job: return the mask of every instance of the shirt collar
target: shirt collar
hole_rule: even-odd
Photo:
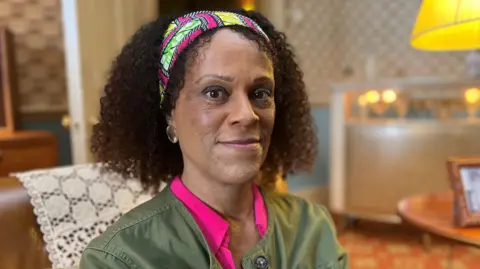
[[[200,229],[213,253],[217,253],[222,244],[228,244],[229,238],[228,232],[229,224],[225,219],[197,197],[183,184],[179,177],[175,177],[170,185],[170,187],[173,193],[187,208],[193,217]],[[255,184],[252,184],[253,195],[254,199],[254,210],[256,226],[260,236],[263,237],[266,232],[268,225],[267,210],[262,196],[258,188]]]

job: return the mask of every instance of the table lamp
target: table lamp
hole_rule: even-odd
[[[423,0],[417,18],[411,37],[411,44],[415,49],[434,51],[447,51],[470,50],[480,49],[480,0]]]

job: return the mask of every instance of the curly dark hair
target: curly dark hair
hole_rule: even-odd
[[[94,127],[91,142],[91,148],[98,161],[104,163],[108,170],[139,179],[145,188],[157,190],[161,181],[169,182],[173,176],[181,174],[183,169],[182,153],[178,144],[173,144],[168,140],[165,130],[167,126],[166,117],[174,106],[180,90],[183,86],[186,67],[196,58],[198,48],[209,41],[215,30],[211,30],[205,33],[182,52],[173,67],[167,87],[168,95],[160,107],[159,81],[157,73],[163,35],[169,24],[178,16],[163,16],[141,27],[124,47],[113,63],[103,95],[100,100],[101,108],[99,121]],[[311,170],[317,153],[317,138],[302,73],[294,58],[294,54],[283,33],[277,31],[271,23],[259,12],[236,9],[228,11],[249,17],[259,25],[270,39],[270,44],[266,44],[265,39],[248,28],[229,26],[233,30],[256,42],[262,50],[266,50],[273,62],[275,85],[274,98],[276,106],[275,123],[267,156],[262,168],[262,186],[273,182],[277,173],[285,174]]]

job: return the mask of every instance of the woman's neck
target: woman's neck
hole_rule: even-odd
[[[207,176],[201,174],[203,173],[189,173],[185,169],[181,178],[186,187],[201,200],[228,219],[240,221],[253,217],[253,197],[252,186],[253,180],[239,185],[226,184]]]

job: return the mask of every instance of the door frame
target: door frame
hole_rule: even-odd
[[[158,0],[144,0],[140,1],[126,0],[61,0],[65,62],[65,71],[67,80],[68,106],[70,121],[70,135],[72,154],[72,164],[79,164],[93,162],[94,158],[90,150],[90,138],[93,126],[98,120],[100,102],[99,102],[111,63],[128,40],[141,25],[155,18],[158,14]]]
[[[72,157],[72,164],[88,163],[88,156],[87,149],[89,144],[86,137],[86,122],[84,119],[85,111],[85,106],[83,102],[82,69],[80,45],[80,37],[77,13],[77,0],[61,0],[61,6],[63,29],[63,33],[65,60],[65,69],[66,73],[68,109],[70,117],[70,138]]]

